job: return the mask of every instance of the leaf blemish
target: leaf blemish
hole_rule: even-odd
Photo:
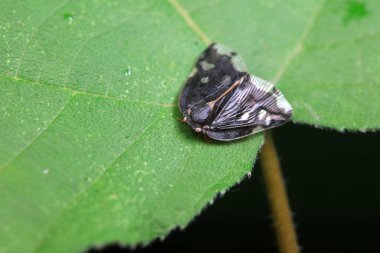
[[[69,25],[71,25],[73,21],[73,15],[70,13],[64,13],[63,16],[65,20],[67,20]]]
[[[346,25],[352,21],[356,20],[357,21],[362,19],[368,16],[369,14],[367,7],[365,3],[354,0],[353,1],[349,1],[347,4],[345,15],[343,19],[343,24]]]
[[[127,69],[124,71],[124,75],[128,77],[131,76],[132,72],[131,66],[128,65]]]

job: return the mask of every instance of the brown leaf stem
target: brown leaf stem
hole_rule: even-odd
[[[274,143],[271,131],[265,131],[265,143],[263,146],[259,159],[265,184],[270,207],[279,250],[282,253],[295,253],[299,252],[296,234],[289,204],[278,157]]]

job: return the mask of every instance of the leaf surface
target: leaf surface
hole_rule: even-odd
[[[0,140],[0,252],[77,252],[89,246],[115,241],[130,245],[149,242],[156,237],[165,235],[176,226],[185,226],[215,195],[239,181],[250,171],[257,152],[262,143],[262,135],[256,135],[241,141],[223,144],[209,144],[196,135],[188,126],[176,121],[181,117],[176,106],[178,93],[196,58],[205,46],[178,8],[165,1],[79,1],[2,1],[0,11]],[[378,33],[376,25],[380,16],[375,14],[380,8],[375,1],[241,1],[197,1],[179,2],[209,38],[227,45],[242,54],[251,72],[266,79],[278,81],[278,85],[295,109],[294,121],[342,129],[370,129],[379,127],[379,80]]]

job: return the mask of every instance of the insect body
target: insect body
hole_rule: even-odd
[[[238,139],[264,130],[282,125],[289,120],[292,114],[292,109],[290,105],[281,93],[271,83],[249,74],[243,60],[239,55],[227,48],[219,44],[212,44],[201,54],[182,91],[179,98],[179,107],[184,116],[184,120],[197,132],[200,132],[215,140],[226,141]]]

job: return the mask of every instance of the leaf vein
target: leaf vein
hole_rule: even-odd
[[[161,113],[159,113],[156,119],[151,121],[153,122],[141,131],[141,135],[137,136],[135,140],[124,148],[109,164],[89,185],[75,196],[72,198],[72,203],[62,209],[54,219],[52,219],[52,222],[46,226],[46,230],[42,233],[42,237],[38,243],[34,246],[32,252],[39,252],[39,250],[43,245],[46,241],[48,233],[54,226],[56,224],[57,224],[67,211],[74,207],[79,203],[82,198],[86,197],[85,193],[89,191],[93,187],[94,187],[101,178],[112,166],[114,164],[126,153],[128,149],[139,141],[147,133],[149,129],[156,125],[156,123],[162,118],[161,116],[167,111],[164,109],[162,109]]]
[[[161,208],[165,203],[168,198],[168,197],[173,191],[176,187],[182,178],[185,171],[187,167],[186,168],[187,163],[190,159],[193,154],[194,154],[195,150],[193,148],[189,153],[182,165],[180,169],[179,175],[176,177],[175,181],[172,186],[169,190],[161,200],[156,206],[155,210],[156,210],[151,217],[151,222],[155,222],[156,217],[157,215],[157,211],[161,210]]]
[[[72,67],[77,60],[79,56],[80,53],[91,40],[103,34],[119,27],[131,21],[135,18],[141,15],[146,13],[149,9],[153,8],[157,2],[153,2],[155,3],[148,6],[139,12],[126,19],[122,21],[118,24],[110,27],[111,28],[105,29],[97,33],[90,35],[79,48],[76,52],[74,57],[72,61],[68,67],[66,74],[65,73],[64,87],[66,87],[68,79],[72,69]]]
[[[305,28],[303,32],[297,42],[295,46],[278,70],[275,75],[275,76],[272,82],[277,83],[294,60],[303,50],[303,45],[306,39],[309,35],[317,20],[319,18],[323,8],[324,8],[326,1],[327,0],[322,0],[320,4],[317,7],[306,24]]]
[[[46,125],[44,129],[40,132],[33,138],[11,159],[0,167],[0,171],[4,170],[5,168],[23,154],[38,138],[42,136],[42,135],[56,120],[61,114],[68,105],[72,100],[75,95],[72,95],[66,102],[58,112],[55,116],[53,116],[49,123]]]
[[[62,9],[63,7],[67,5],[67,3],[71,0],[66,0],[68,1],[63,2],[63,4],[59,6],[55,9],[40,22],[34,30],[31,35],[29,39],[27,40],[22,52],[20,56],[19,62],[17,67],[15,73],[14,77],[17,78],[22,63],[26,52],[29,47],[31,42],[36,34],[44,23],[58,11]]]
[[[31,85],[40,86],[44,86],[58,92],[67,92],[73,94],[71,95],[75,95],[77,94],[86,96],[97,97],[119,101],[123,101],[127,102],[140,104],[145,105],[151,105],[163,107],[173,107],[177,105],[173,104],[169,104],[152,102],[128,99],[120,97],[116,97],[107,95],[105,95],[83,91],[76,90],[71,88],[63,87],[59,87],[52,85],[46,83],[38,82],[24,78],[8,76],[8,75],[0,73],[0,77],[6,78],[16,82],[21,81],[29,83]]]
[[[177,13],[183,18],[185,22],[193,32],[195,32],[203,42],[207,45],[211,44],[211,40],[208,37],[199,26],[191,17],[187,12],[177,1],[178,0],[169,0],[170,3]]]

